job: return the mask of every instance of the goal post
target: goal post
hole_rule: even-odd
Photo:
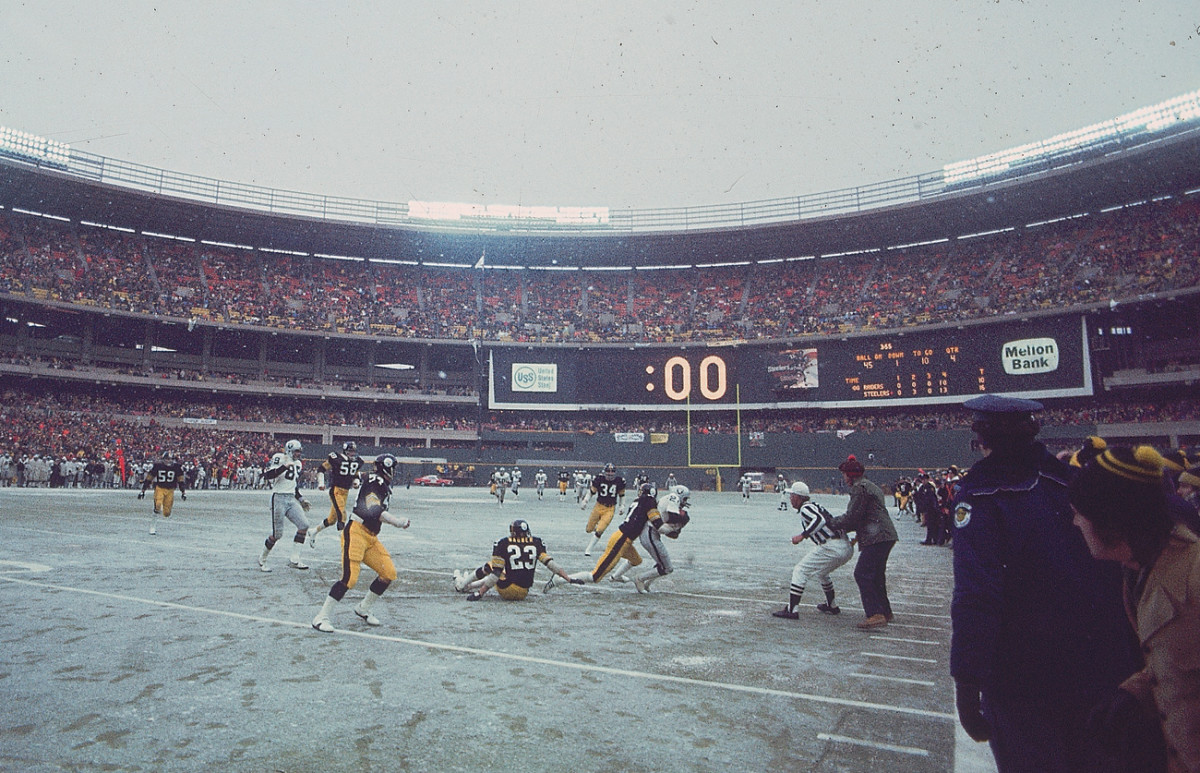
[[[696,462],[693,456],[693,435],[691,429],[691,400],[688,396],[686,412],[687,434],[686,452],[687,458],[687,467],[691,469],[716,469],[716,491],[723,491],[721,470],[731,468],[742,468],[742,443],[740,393],[740,384],[734,384],[735,392],[735,423],[736,445],[736,460],[731,463],[727,461],[713,462]]]

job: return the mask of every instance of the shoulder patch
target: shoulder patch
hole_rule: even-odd
[[[963,502],[958,504],[954,511],[954,520],[956,528],[962,528],[968,525],[971,517],[972,509],[971,504]]]

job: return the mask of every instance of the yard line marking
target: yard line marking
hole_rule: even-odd
[[[901,683],[915,685],[928,686],[933,687],[936,683],[932,681],[921,680],[906,678],[872,674],[860,673],[852,673],[848,676],[869,679],[875,679]]]
[[[934,641],[918,640],[895,637],[877,636],[870,637],[875,640],[918,644],[932,646],[937,646],[941,643]]]
[[[889,654],[862,652],[859,654],[865,657],[872,657],[897,660],[934,664],[938,663],[937,659],[905,656]]]
[[[892,622],[888,624],[890,628],[900,628],[924,630],[942,632],[946,631],[946,628],[937,626],[927,626],[904,624]]]
[[[720,682],[550,659],[419,640],[401,637],[349,630],[337,629],[334,634],[402,644],[431,650],[534,664],[585,672],[592,672],[652,681],[661,681],[733,692],[785,698],[854,708],[897,713],[950,722],[956,721],[955,714],[768,688]],[[308,623],[246,614],[217,609],[156,600],[83,588],[13,578],[0,575],[0,583],[18,584],[45,590],[63,591],[164,608],[180,610],[293,628],[309,631],[312,626]]]
[[[918,748],[875,742],[843,736],[824,733],[819,733],[816,737],[820,740],[866,747],[924,757],[930,756],[928,750]]]

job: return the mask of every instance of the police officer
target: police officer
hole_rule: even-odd
[[[1031,401],[985,394],[963,403],[974,412],[973,431],[984,454],[965,477],[953,510],[955,587],[952,604],[951,674],[956,681],[956,704],[961,725],[975,741],[988,741],[1000,771],[1079,772],[1108,770],[1111,764],[1086,742],[1084,730],[1089,711],[1140,664],[1120,600],[1120,572],[1093,560],[1078,530],[1073,527],[1067,487],[1076,471],[1050,454],[1036,439],[1040,426],[1032,415],[1043,406]]]

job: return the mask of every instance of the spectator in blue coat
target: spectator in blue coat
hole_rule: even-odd
[[[1112,770],[1112,764],[1089,740],[1086,730],[1088,713],[1142,664],[1120,601],[1121,576],[1114,566],[1095,561],[1072,521],[1067,486],[1077,471],[1053,456],[1036,439],[1040,427],[1033,415],[1042,405],[1032,401],[988,395],[967,400],[964,405],[975,412],[972,428],[985,455],[966,475],[954,507],[954,591],[952,605],[951,673],[956,683],[956,702],[961,725],[975,741],[989,741],[1000,772],[1091,773]]]

